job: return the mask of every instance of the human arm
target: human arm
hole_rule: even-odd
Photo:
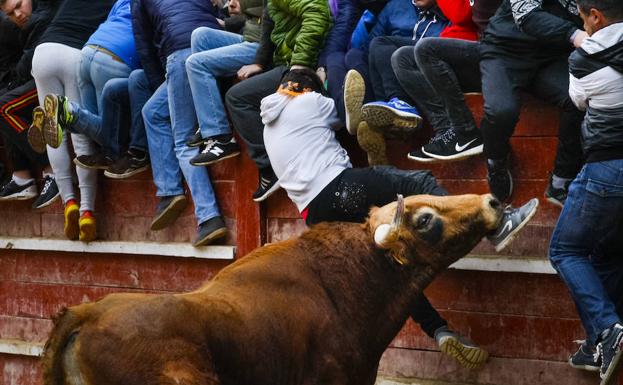
[[[264,69],[269,68],[272,64],[275,46],[270,37],[273,29],[274,29],[274,23],[268,12],[268,8],[266,2],[264,2],[264,8],[261,21],[262,25],[260,40],[258,50],[257,48],[254,64],[261,66]]]
[[[290,61],[291,66],[298,65],[313,68],[317,65],[319,54],[323,46],[325,38],[332,24],[329,8],[326,0],[272,0],[271,4],[281,12],[287,14],[300,20],[300,27],[296,35]]]
[[[573,34],[579,30],[578,26],[568,20],[561,18],[546,11],[542,8],[543,0],[510,0],[511,8],[514,20],[518,27],[525,33],[542,41],[562,43],[573,43],[572,38]]]
[[[144,5],[143,0],[132,0],[131,5],[133,34],[134,32],[136,50],[139,56],[143,69],[153,91],[156,89],[165,81],[165,72],[153,41],[154,37],[153,30],[153,26],[150,20]]]

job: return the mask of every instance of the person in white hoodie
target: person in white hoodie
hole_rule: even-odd
[[[334,130],[340,127],[334,101],[322,94],[322,84],[315,72],[305,69],[288,71],[283,78],[277,92],[264,98],[261,103],[261,116],[265,127],[263,133],[266,150],[280,185],[295,204],[308,225],[324,221],[339,221],[364,222],[371,206],[382,206],[396,199],[397,193],[407,196],[419,194],[447,195],[446,191],[438,185],[430,171],[404,171],[389,167],[353,168],[347,153],[336,139]],[[446,321],[439,315],[426,298],[423,296],[416,301],[411,317],[421,326],[425,333],[436,340],[441,350],[454,358],[465,367],[474,368],[483,364],[488,356],[487,352],[449,329]],[[507,209],[499,230],[489,238],[499,251],[504,248],[535,213],[539,201],[534,199],[518,209]]]
[[[587,111],[582,126],[583,145],[586,163],[570,185],[568,195],[551,240],[549,255],[552,264],[568,287],[576,306],[587,335],[587,340],[570,359],[570,364],[577,368],[600,370],[603,384],[616,383],[616,372],[623,361],[623,325],[621,316],[623,307],[623,264],[621,260],[623,225],[623,2],[619,0],[576,0],[588,36],[569,58],[570,83],[569,88],[570,97],[579,109]],[[596,347],[597,354],[591,355],[591,347]]]

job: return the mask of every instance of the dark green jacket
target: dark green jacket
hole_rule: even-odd
[[[241,10],[246,19],[243,31],[243,37],[245,41],[252,42],[259,42],[261,34],[261,20],[263,9],[262,0],[240,0]]]
[[[331,14],[326,0],[268,0],[266,10],[269,18],[263,18],[263,28],[262,33],[266,34],[270,28],[270,19],[273,25],[270,35],[270,44],[265,44],[265,34],[262,40],[262,46],[273,48],[273,65],[300,65],[315,68],[317,64],[319,53],[323,46],[325,38],[332,25]],[[268,63],[263,59],[255,62],[261,64],[266,68]],[[259,57],[262,52],[257,52]]]

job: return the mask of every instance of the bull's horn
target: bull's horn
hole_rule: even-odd
[[[392,222],[392,227],[396,229],[399,228],[402,224],[405,209],[405,205],[403,195],[399,194],[397,194],[397,205],[396,212],[394,218]]]
[[[379,225],[376,229],[374,234],[374,238],[375,242],[378,246],[383,247],[387,241],[389,237],[393,230],[398,230],[402,224],[405,209],[403,196],[399,193],[397,196],[397,205],[396,212],[391,225],[386,223]]]

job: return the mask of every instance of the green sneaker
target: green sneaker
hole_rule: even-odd
[[[43,131],[44,138],[47,144],[54,148],[57,148],[61,145],[63,137],[63,126],[66,128],[73,123],[74,117],[70,110],[69,104],[69,100],[64,96],[52,94],[47,94],[44,99],[44,103],[45,119]]]

